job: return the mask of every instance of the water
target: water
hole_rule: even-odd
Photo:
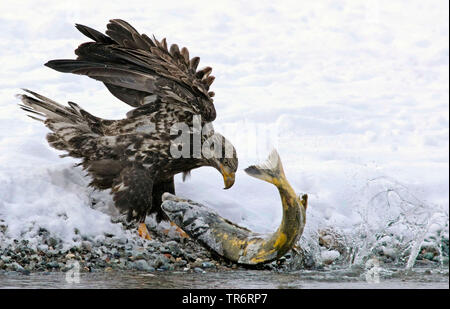
[[[331,269],[320,271],[302,271],[279,273],[271,271],[241,270],[236,270],[221,272],[191,273],[181,272],[157,272],[153,273],[127,272],[80,273],[79,283],[70,283],[66,281],[66,274],[58,272],[52,273],[33,273],[27,276],[12,272],[0,274],[0,288],[125,288],[136,289],[143,288],[150,289],[165,288],[169,289],[174,288],[205,288],[212,289],[216,288],[231,289],[235,288],[256,289],[331,289],[336,288],[359,289],[390,289],[394,288],[413,289],[449,289],[448,269],[417,268],[407,272],[402,269],[383,269],[380,273],[379,283],[366,281],[365,272],[361,269]]]

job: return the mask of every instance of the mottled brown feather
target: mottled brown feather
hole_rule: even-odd
[[[208,77],[212,69],[208,67],[196,72],[200,58],[196,57],[189,59],[189,50],[185,47],[180,49],[177,44],[172,44],[168,51],[166,38],[159,41],[155,37],[151,39],[145,34],[141,34],[127,22],[119,19],[112,19],[107,26],[106,35],[88,27],[81,25],[76,26],[78,30],[95,41],[82,44],[77,48],[76,53],[79,59],[73,60],[57,60],[49,61],[46,65],[58,71],[85,75],[103,82],[114,95],[133,107],[142,102],[141,98],[154,93],[162,98],[167,95],[166,89],[175,84],[168,82],[170,80],[182,87],[171,88],[171,92],[178,92],[183,87],[184,95],[177,96],[186,98],[186,92],[190,92],[189,101],[193,112],[198,113],[203,116],[205,121],[213,121],[216,116],[214,105],[208,91],[214,79]],[[128,92],[127,88],[132,90],[140,92]],[[140,98],[132,98],[131,93]]]

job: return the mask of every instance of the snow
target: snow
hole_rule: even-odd
[[[86,40],[72,25],[81,23],[103,31],[110,18],[122,18],[133,24],[138,30],[189,48],[191,56],[201,56],[201,66],[211,65],[216,79],[212,87],[218,116],[214,127],[235,145],[240,161],[235,186],[225,191],[220,174],[212,168],[196,169],[185,183],[176,176],[177,193],[215,208],[223,216],[259,232],[274,231],[281,220],[281,208],[277,191],[272,185],[247,176],[242,170],[249,165],[263,161],[273,146],[279,151],[288,179],[298,193],[309,193],[308,221],[303,241],[308,241],[317,230],[330,226],[353,238],[355,231],[367,233],[386,231],[386,221],[401,215],[414,221],[412,230],[408,232],[404,229],[409,219],[398,224],[396,233],[410,233],[408,240],[420,239],[423,231],[413,204],[422,206],[432,232],[448,231],[449,181],[449,34],[448,1],[333,1],[307,2],[289,1],[276,5],[269,1],[224,2],[198,1],[169,2],[165,1],[109,1],[107,5],[90,1],[65,2],[53,1],[4,1],[0,5],[0,56],[2,69],[0,73],[0,217],[8,226],[8,238],[32,237],[38,226],[47,228],[69,242],[77,228],[82,234],[122,233],[120,225],[110,223],[111,199],[106,192],[94,193],[86,188],[87,180],[72,158],[59,159],[59,152],[48,147],[45,138],[47,131],[41,124],[30,119],[17,107],[15,95],[22,88],[28,88],[60,102],[73,101],[97,116],[113,119],[123,118],[129,107],[116,99],[99,83],[85,77],[59,73],[43,66],[49,59],[74,58],[73,49]],[[400,200],[374,199],[377,194],[390,189],[402,190],[411,203],[406,206]],[[93,194],[102,202],[93,209],[89,205]],[[364,229],[355,229],[364,222],[369,222]]]

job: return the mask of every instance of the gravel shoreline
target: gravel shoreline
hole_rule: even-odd
[[[134,270],[150,272],[161,271],[180,271],[202,273],[209,271],[221,271],[235,269],[245,269],[244,267],[225,260],[219,256],[215,256],[195,241],[189,238],[182,238],[177,235],[169,236],[152,231],[152,240],[143,240],[136,236],[128,237],[119,237],[112,235],[100,235],[94,238],[82,237],[74,245],[69,247],[60,240],[52,236],[46,230],[41,229],[37,238],[33,240],[34,245],[27,240],[14,240],[9,244],[0,245],[0,273],[9,272],[18,272],[26,275],[32,272],[49,272],[60,271],[65,272],[73,268],[75,261],[80,272],[94,272],[120,270]],[[256,267],[257,269],[276,270],[281,271],[306,266],[301,257],[291,252],[279,260],[268,264]]]
[[[180,237],[173,229],[151,228],[152,240],[144,240],[138,237],[136,230],[131,226],[127,226],[129,234],[124,236],[104,235],[99,235],[93,238],[79,235],[71,246],[50,234],[46,229],[40,229],[37,236],[31,240],[6,240],[4,236],[6,228],[0,229],[0,274],[4,273],[15,272],[26,275],[32,272],[67,272],[76,266],[80,273],[95,272],[104,272],[120,270],[131,270],[147,272],[180,271],[194,273],[214,272],[241,269],[260,269],[281,272],[305,269],[321,269],[330,265],[346,264],[344,259],[346,255],[341,246],[319,239],[319,244],[322,250],[322,261],[317,263],[317,258],[310,253],[303,251],[291,251],[279,260],[263,265],[252,267],[238,265],[213,254],[192,239]],[[443,264],[448,265],[448,240],[444,240],[443,257],[439,256],[435,248],[424,247],[420,252],[416,261],[416,265],[440,266],[439,258],[443,258]],[[389,263],[393,260],[388,254],[384,256],[382,252],[376,255],[382,263]]]

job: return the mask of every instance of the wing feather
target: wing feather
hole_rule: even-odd
[[[212,97],[214,93],[208,91],[214,80],[214,76],[210,76],[212,69],[207,67],[197,71],[200,57],[189,58],[189,50],[185,47],[180,48],[177,44],[172,44],[169,49],[165,38],[159,42],[155,37],[151,38],[144,34],[140,35],[137,30],[124,20],[112,19],[107,26],[106,35],[84,25],[76,25],[78,30],[94,41],[81,44],[74,53],[79,57],[75,60],[50,60],[46,65],[58,71],[86,75],[94,79],[104,82],[109,91],[118,98],[133,107],[137,107],[143,104],[143,98],[150,95],[157,95],[163,102],[167,96],[172,100],[180,100],[183,104],[188,103],[193,113],[201,114],[204,121],[214,121],[216,114]]]

